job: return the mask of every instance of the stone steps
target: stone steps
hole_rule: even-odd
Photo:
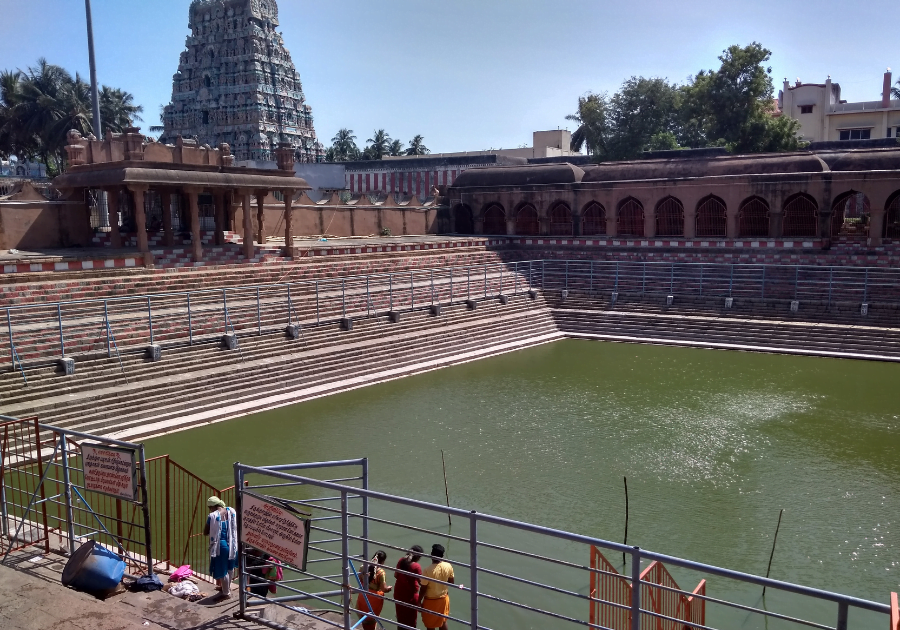
[[[52,368],[27,370],[29,384],[26,391],[22,391],[22,380],[18,373],[8,372],[0,376],[0,395],[7,391],[17,392],[23,400],[38,398],[59,388],[62,382],[67,388],[79,386],[83,383],[102,383],[103,378],[115,378],[124,381],[121,377],[124,366],[127,379],[138,379],[175,368],[180,371],[188,371],[210,365],[214,362],[235,362],[247,357],[264,358],[285,353],[285,334],[252,335],[239,338],[240,353],[223,353],[219,343],[185,346],[165,350],[161,361],[154,363],[137,354],[122,355],[122,366],[117,357],[79,360],[76,364],[76,375],[63,377]],[[344,342],[343,338],[335,334],[338,329],[337,324],[303,328],[301,338],[294,342],[303,344],[304,351]],[[388,323],[386,316],[358,320],[354,326],[354,338],[360,340],[394,334],[393,325]],[[438,322],[442,326],[452,325],[471,319],[470,313],[460,304],[448,309]],[[480,317],[500,313],[500,305],[487,301],[477,310]],[[418,311],[414,313],[401,313],[401,318],[421,319],[430,316]]]
[[[475,311],[469,311],[461,304],[445,310],[445,315],[436,318],[426,312],[404,313],[399,324],[390,324],[382,317],[359,321],[349,333],[340,331],[333,325],[305,331],[306,340],[291,341],[272,335],[240,339],[242,352],[191,348],[169,353],[170,364],[143,363],[132,357],[126,367],[130,385],[122,382],[121,374],[110,384],[118,365],[107,359],[87,361],[79,367],[81,380],[67,380],[64,392],[57,389],[60,379],[73,379],[53,374],[50,370],[33,370],[28,388],[16,387],[8,376],[0,384],[6,413],[37,413],[44,422],[91,431],[135,431],[145,423],[177,422],[180,417],[205,413],[207,422],[218,406],[253,405],[255,400],[277,393],[318,387],[318,396],[329,391],[330,384],[349,379],[372,378],[381,373],[429,361],[449,360],[460,354],[508,344],[521,344],[541,335],[556,335],[556,328],[545,307],[521,295],[504,306],[493,300],[479,304]]]
[[[681,316],[645,314],[634,312],[590,312],[567,309],[555,309],[554,318],[561,331],[567,334],[585,334],[698,343],[802,350],[810,353],[837,354],[841,353],[890,357],[900,357],[900,329],[847,329],[837,326],[820,326],[794,322],[707,318],[699,316],[695,319]]]

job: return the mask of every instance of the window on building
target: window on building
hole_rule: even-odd
[[[803,114],[811,114],[813,111],[813,105],[801,105],[800,108],[800,113]]]
[[[863,140],[870,139],[871,135],[871,129],[867,128],[868,129],[846,129],[840,130],[840,140],[844,141],[847,140]]]

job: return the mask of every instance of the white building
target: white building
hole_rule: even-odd
[[[808,142],[864,140],[900,137],[900,100],[890,100],[892,76],[889,68],[884,74],[881,100],[849,103],[841,99],[841,88],[828,77],[824,84],[802,83],[799,79],[793,86],[785,79],[783,89],[779,94],[778,104],[782,114],[797,119],[801,125],[800,135],[802,139]]]

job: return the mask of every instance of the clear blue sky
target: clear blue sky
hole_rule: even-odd
[[[578,96],[588,91],[613,91],[630,75],[658,76],[681,82],[700,69],[718,67],[717,56],[728,44],[758,41],[774,52],[771,62],[777,91],[783,77],[821,83],[830,73],[848,100],[879,100],[884,68],[895,67],[895,80],[900,78],[900,44],[896,33],[900,20],[900,1],[874,0],[856,4],[834,0],[681,0],[630,0],[626,2],[599,0],[279,0],[281,31],[302,79],[307,100],[313,108],[317,133],[326,146],[339,127],[353,128],[361,144],[379,127],[405,142],[420,132],[431,151],[458,151],[531,145],[531,131],[567,126],[565,115],[574,111]],[[171,80],[187,35],[188,0],[92,0],[99,82],[130,91],[145,109],[143,127],[157,123],[159,107],[171,97]],[[88,76],[84,4],[79,0],[0,0],[0,68],[25,68],[41,57]]]

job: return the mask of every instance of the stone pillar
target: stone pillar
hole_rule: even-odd
[[[885,208],[873,207],[871,210],[867,243],[868,247],[877,247],[881,245],[884,232]]]
[[[609,237],[617,237],[617,225],[616,206],[610,203],[605,209],[606,217],[605,215],[606,223],[606,235]]]
[[[283,190],[284,202],[285,241],[285,246],[283,251],[284,256],[293,258],[295,254],[292,219],[293,221],[293,209],[292,205],[293,197],[293,190]]]
[[[144,205],[144,196],[149,187],[139,186],[128,186],[133,195],[135,226],[138,251],[142,253],[149,253],[148,237],[146,229],[146,215]]]
[[[783,224],[784,210],[770,210],[769,234],[769,238],[775,239],[777,238],[781,238],[783,234]]]
[[[261,245],[265,245],[266,241],[265,223],[264,214],[264,201],[268,191],[255,191],[255,195],[257,200],[257,242]]]
[[[656,216],[655,209],[645,207],[644,212],[645,216],[644,223],[644,238],[654,238],[656,235]]]
[[[107,202],[108,218],[110,229],[110,240],[112,248],[122,248],[122,241],[119,226],[119,189],[114,188],[106,190]]]
[[[172,216],[171,207],[172,195],[170,191],[162,191],[160,194],[161,198],[162,214],[164,237],[164,245],[171,248],[174,244],[174,234],[172,222]]]
[[[484,234],[484,221],[483,216],[475,216],[473,223],[473,230],[474,234],[480,235]]]
[[[216,190],[213,194],[215,211],[214,218],[215,218],[214,243],[217,247],[225,244],[224,232],[226,225],[226,219],[227,211],[225,206],[226,200],[226,196],[224,192]]]
[[[696,238],[696,206],[684,208],[684,225],[683,234],[686,239],[692,239]]]
[[[241,191],[242,199],[243,223],[244,258],[248,259],[253,258],[254,253],[253,228],[251,214],[251,195],[250,191]]]
[[[515,217],[507,217],[506,221],[506,225],[507,235],[516,235],[516,222]]]
[[[202,262],[202,246],[200,230],[199,208],[198,199],[199,195],[202,191],[196,188],[184,188],[188,196],[191,229],[192,251],[192,258],[194,262]]]
[[[737,239],[739,236],[739,208],[737,207],[728,206],[726,210],[726,239]]]

